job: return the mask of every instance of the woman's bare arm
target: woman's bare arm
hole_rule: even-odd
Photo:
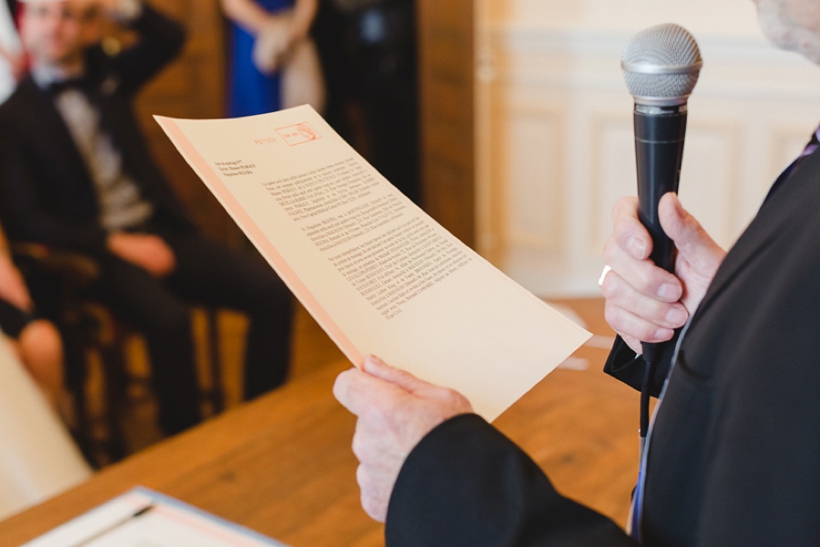
[[[270,13],[251,0],[221,0],[222,8],[226,16],[238,25],[252,34],[256,34],[279,16]],[[302,39],[306,36],[315,17],[318,7],[318,0],[297,0],[294,8],[290,13],[291,17],[290,42],[294,43]]]
[[[224,14],[235,23],[252,34],[257,34],[269,21],[273,16],[260,6],[251,0],[221,0],[221,4]]]
[[[315,18],[318,7],[318,0],[297,0],[293,14],[291,30],[291,42],[296,42],[306,37]]]

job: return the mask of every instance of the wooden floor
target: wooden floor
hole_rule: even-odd
[[[601,299],[552,301],[550,302],[582,324],[596,336],[559,369],[551,374],[496,421],[495,425],[528,452],[547,473],[559,491],[602,512],[622,524],[626,521],[629,508],[629,496],[635,481],[637,465],[637,429],[638,393],[603,374],[601,370],[614,334],[603,321],[603,305]],[[300,307],[296,315],[293,344],[294,348],[291,380],[306,379],[328,365],[344,359],[342,354],[304,310]],[[224,314],[220,319],[222,348],[223,376],[230,406],[239,404],[241,380],[242,342],[246,324],[240,315]],[[128,420],[129,444],[132,451],[140,450],[161,438],[153,424],[154,406],[149,397],[135,407]],[[137,375],[145,364],[140,342],[135,342],[130,361]],[[205,321],[196,321],[196,329],[201,334]]]

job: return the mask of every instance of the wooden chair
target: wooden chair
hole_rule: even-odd
[[[53,250],[40,244],[14,244],[11,249],[16,262],[26,277],[49,286],[54,308],[49,314],[56,320],[64,338],[67,388],[72,396],[74,420],[71,428],[83,453],[94,466],[99,467],[118,461],[128,454],[122,420],[128,408],[143,401],[151,392],[150,375],[135,375],[128,366],[128,344],[138,333],[116,318],[107,307],[85,296],[88,288],[99,278],[100,269],[94,260],[79,254]],[[207,319],[207,334],[208,378],[200,379],[202,402],[208,416],[223,412],[225,404],[221,370],[217,309],[201,308]]]

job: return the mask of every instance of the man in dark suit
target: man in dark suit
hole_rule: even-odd
[[[267,266],[200,238],[165,178],[152,160],[131,106],[135,93],[178,54],[184,42],[184,31],[177,23],[137,0],[30,0],[24,4],[20,34],[32,60],[31,72],[0,110],[0,214],[9,239],[38,242],[91,255],[102,266],[101,280],[92,291],[119,316],[147,335],[154,383],[160,404],[160,424],[167,433],[176,433],[200,421],[188,301],[233,308],[246,312],[252,318],[246,350],[245,397],[252,397],[283,383],[288,367],[292,298],[284,285]],[[136,32],[138,39],[133,46],[115,53],[89,43],[95,40],[101,11]]]
[[[605,517],[560,495],[530,458],[482,419],[470,413],[469,403],[457,393],[425,383],[369,357],[361,370],[348,371],[339,376],[334,391],[341,402],[359,416],[353,448],[361,463],[357,473],[364,508],[372,517],[386,521],[387,547],[419,545],[476,546],[598,546],[609,545],[684,546],[817,545],[820,541],[820,326],[820,157],[815,136],[802,157],[778,179],[754,221],[727,256],[671,194],[663,197],[660,209],[661,224],[679,249],[674,276],[650,263],[651,240],[637,218],[637,199],[619,201],[614,211],[614,234],[604,253],[610,268],[602,280],[608,322],[620,333],[605,370],[637,388],[645,368],[638,341],[661,342],[671,340],[651,391],[659,401],[634,498],[631,537]],[[814,0],[757,0],[765,32],[781,46],[796,49],[820,65],[820,4]]]

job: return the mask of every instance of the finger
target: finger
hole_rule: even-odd
[[[176,264],[176,258],[175,254],[173,250],[164,240],[160,239],[162,254],[166,269],[169,274],[175,268]]]
[[[352,439],[351,448],[354,455],[361,464],[366,461],[368,462],[372,459],[371,440],[371,433],[369,425],[362,419],[357,419],[354,434]]]
[[[392,384],[413,395],[428,399],[433,399],[443,402],[452,407],[461,409],[465,412],[471,412],[472,408],[469,402],[463,395],[448,388],[443,387],[421,380],[409,373],[388,365],[377,357],[370,355],[363,360],[362,370]]]
[[[617,272],[613,271],[604,279],[601,289],[609,305],[625,310],[658,326],[675,329],[684,325],[688,318],[688,311],[681,303],[675,302],[671,303],[659,300],[654,297],[646,296],[635,289],[620,277]]]
[[[619,246],[625,250],[634,258],[641,260],[646,258],[650,255],[652,248],[651,236],[638,218],[638,201],[636,197],[626,197],[618,200],[613,208],[612,214],[614,234]]]
[[[159,265],[163,277],[168,275],[172,273],[176,266],[175,258],[173,254],[169,252],[164,252],[161,258]]]
[[[361,499],[361,504],[363,509],[368,516],[375,521],[381,523],[385,522],[387,513],[386,506],[375,501],[368,496],[366,496],[363,491]]]
[[[334,382],[333,391],[334,396],[340,404],[353,414],[357,416],[361,413],[362,395],[363,390],[361,386],[362,378],[363,373],[357,369],[353,368],[339,374]]]
[[[385,522],[390,497],[396,478],[393,474],[386,473],[382,470],[372,470],[369,466],[361,465],[357,469],[357,481],[361,490],[361,500],[362,506],[365,511],[370,517],[379,522]]]
[[[28,312],[32,312],[34,308],[34,303],[27,291],[23,286],[22,290],[20,302],[18,307],[24,311]]]
[[[602,290],[614,273],[640,293],[669,303],[678,301],[682,296],[683,288],[679,279],[674,275],[658,267],[648,259],[638,260],[624,250],[616,235],[608,241],[604,251],[605,262],[613,269],[606,277],[602,286]]]
[[[6,295],[4,293],[4,299],[8,301],[11,304],[24,311],[31,311],[33,305],[29,299],[18,291],[15,291],[11,293]]]
[[[436,387],[429,383],[419,379],[407,372],[388,365],[379,358],[370,354],[363,361],[362,366],[362,370],[376,377],[402,388],[407,391],[412,393],[429,388]]]
[[[25,311],[31,311],[33,304],[28,291],[23,280],[16,272],[12,272],[12,274],[2,280],[6,284],[0,288],[0,297],[19,308]]]
[[[362,363],[362,370],[385,381],[410,394],[423,399],[433,399],[445,403],[448,408],[456,409],[460,412],[472,412],[473,408],[469,400],[460,393],[451,389],[426,382],[417,378],[408,372],[392,367],[374,355],[368,355]]]
[[[670,340],[674,336],[674,331],[668,328],[659,326],[618,307],[614,306],[607,302],[605,306],[605,319],[610,326],[623,337],[631,337],[647,343],[658,343]]]
[[[642,347],[641,343],[638,339],[623,333],[619,333],[621,337],[632,350],[637,354],[642,354]]]
[[[371,410],[375,407],[369,406],[357,420],[351,448],[353,453],[360,462],[375,468],[389,466],[389,461],[396,458],[404,459],[408,454],[402,442],[401,424],[393,423],[395,416]]]
[[[406,391],[397,386],[358,369],[353,368],[339,374],[334,384],[333,393],[337,400],[354,415],[360,416],[366,411],[377,414],[381,408],[388,408],[397,397],[406,396]]]
[[[659,204],[659,218],[665,233],[674,241],[679,253],[696,268],[702,267],[706,268],[710,267],[717,256],[722,256],[723,251],[708,234],[701,225],[691,214],[684,210],[677,195],[671,192],[663,196]]]

